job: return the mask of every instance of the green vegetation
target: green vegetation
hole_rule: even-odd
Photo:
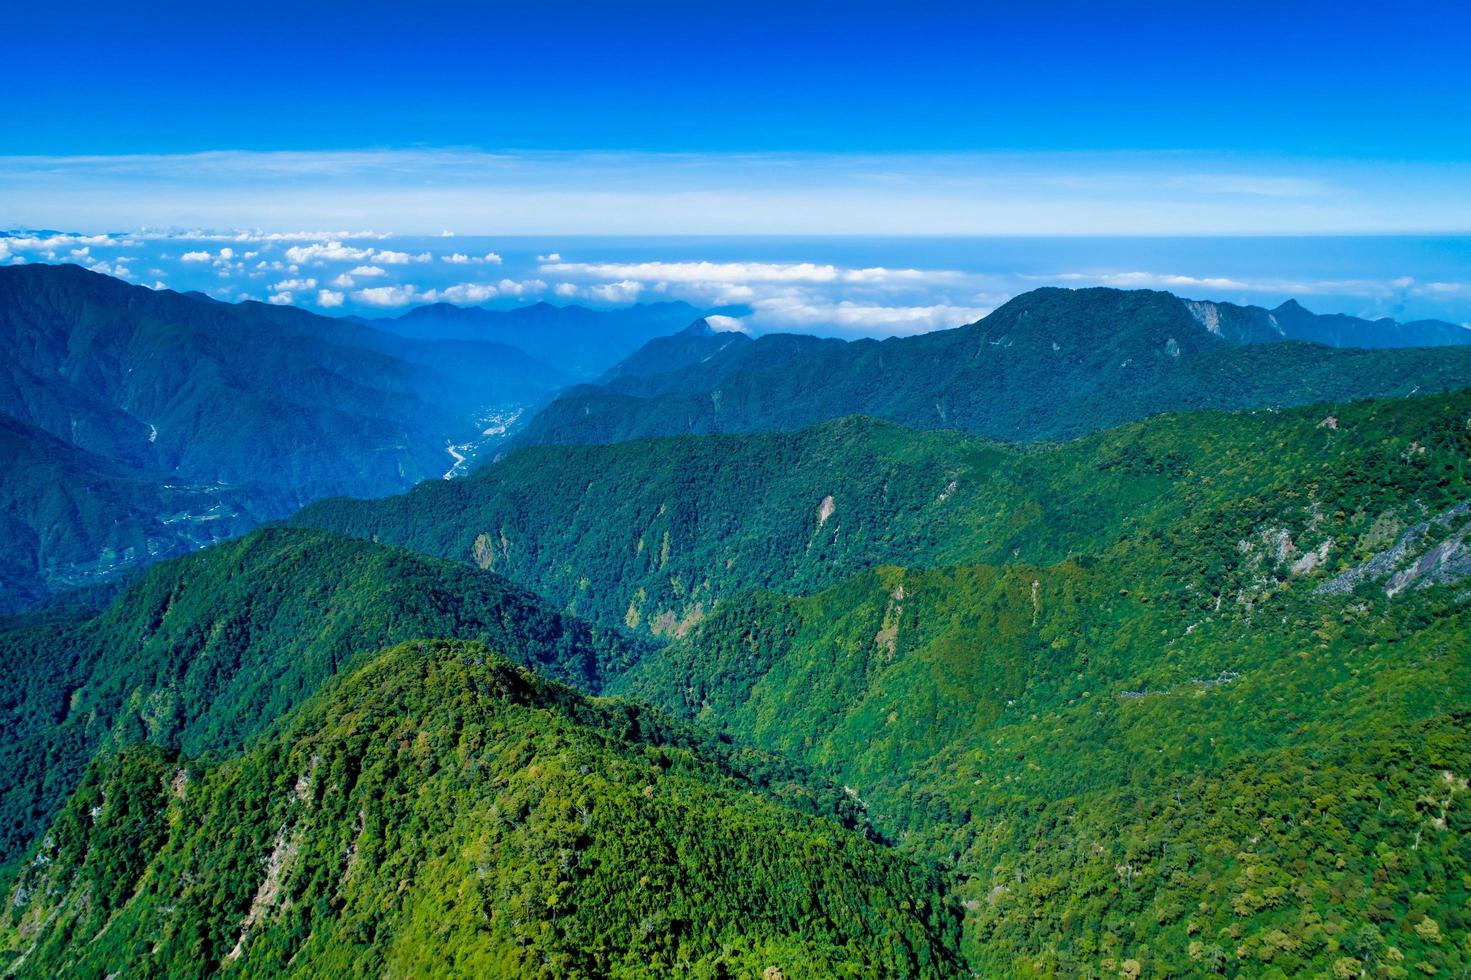
[[[154,567],[99,615],[84,619],[55,615],[0,633],[0,647],[8,676],[0,712],[8,736],[0,748],[0,860],[10,860],[29,842],[73,789],[91,755],[101,747],[123,747],[144,740],[196,755],[234,752],[306,698],[359,654],[412,638],[428,636],[481,640],[548,675],[597,691],[606,674],[624,669],[644,652],[640,642],[557,613],[529,593],[493,575],[394,549],[306,530],[271,529]]]
[[[491,569],[588,618],[670,636],[685,632],[718,601],[751,589],[810,593],[878,565],[1051,564],[1104,553],[1126,538],[1155,552],[1147,574],[1189,575],[1208,603],[1249,570],[1232,533],[1259,528],[1279,509],[1292,516],[1285,530],[1295,538],[1312,518],[1304,503],[1316,499],[1319,510],[1388,515],[1390,523],[1445,498],[1442,481],[1462,479],[1461,427],[1471,412],[1471,393],[1238,415],[1195,413],[1163,416],[1063,444],[1013,447],[945,432],[913,433],[885,423],[847,418],[790,434],[684,438],[606,446],[526,448],[464,480],[425,484],[404,496],[377,501],[328,500],[303,510],[292,522],[402,546]],[[1170,540],[1187,536],[1209,541],[1210,551],[1191,550],[1198,567],[1171,568]],[[1435,456],[1418,449],[1438,444],[1452,447]],[[1337,561],[1351,543],[1346,537],[1335,543]]]
[[[624,677],[617,688],[806,761],[860,794],[877,826],[912,852],[955,867],[968,908],[966,953],[983,973],[1006,972],[1021,963],[1041,974],[1110,975],[1137,967],[1146,975],[1371,972],[1390,977],[1471,967],[1471,804],[1466,706],[1471,703],[1470,590],[1471,398],[1461,395],[1345,407],[1321,428],[1309,413],[1237,421],[1271,449],[1250,451],[1233,429],[1197,416],[1158,420],[1100,441],[1099,472],[1132,471],[1170,479],[1174,492],[1122,519],[1118,537],[1043,568],[1024,564],[864,572],[814,597],[750,594],[724,604],[680,640]]]
[[[1464,584],[1399,597],[1315,598],[1305,582],[1279,586],[1214,614],[1179,609],[1163,595],[1124,590],[1112,569],[1011,567],[869,572],[813,598],[753,596],[728,603],[660,657],[645,660],[619,689],[804,760],[855,790],[878,826],[912,852],[955,867],[970,906],[967,951],[986,974],[1026,958],[1040,971],[1076,975],[1133,957],[1155,974],[1192,973],[1191,941],[1216,947],[1223,972],[1264,970],[1275,962],[1289,974],[1324,971],[1371,924],[1383,937],[1376,958],[1395,946],[1411,960],[1443,968],[1464,965],[1471,821],[1464,781],[1471,759],[1463,712],[1471,686]],[[1451,938],[1443,949],[1416,938],[1417,911],[1434,917]],[[1271,948],[1284,930],[1295,953]],[[1267,885],[1277,889],[1270,902],[1255,903]]]
[[[639,588],[656,614],[678,599],[657,582],[702,567],[710,582],[704,615],[612,687],[801,761],[854,790],[878,828],[909,853],[955,869],[968,907],[966,953],[981,973],[1140,975],[1457,972],[1468,964],[1467,705],[1471,700],[1467,575],[1471,575],[1471,392],[1271,412],[1166,415],[1061,445],[1010,448],[947,433],[911,434],[885,424],[848,420],[789,435],[689,438],[618,446],[527,449],[458,486],[423,488],[394,502],[319,504],[300,518],[473,561],[477,537],[494,538],[493,565],[588,614],[619,622]]]
[[[519,439],[532,443],[609,443],[644,437],[693,433],[791,431],[839,416],[866,415],[918,429],[954,429],[1005,440],[1068,439],[1167,411],[1283,406],[1458,388],[1471,379],[1471,346],[1385,350],[1338,349],[1282,339],[1265,312],[1206,303],[1211,312],[1164,292],[1049,288],[1022,294],[973,325],[911,337],[851,343],[775,334],[732,346],[706,361],[662,376],[616,379],[602,388],[581,387],[565,393],[533,419]],[[1293,335],[1331,340],[1345,333],[1335,319],[1285,315]]]
[[[944,896],[940,877],[835,823],[773,804],[744,776],[697,753],[626,730],[630,708],[616,702],[588,701],[471,643],[424,643],[402,646],[365,660],[289,717],[281,732],[228,762],[204,765],[150,746],[99,759],[7,897],[3,938],[21,975],[275,975],[287,970],[310,976],[364,975],[582,977],[693,976],[934,977],[958,974],[959,914]]]

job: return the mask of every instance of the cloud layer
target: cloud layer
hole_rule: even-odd
[[[1373,239],[1351,247],[1342,240],[1250,240],[1148,239],[1051,242],[1047,239],[863,240],[682,240],[470,237],[397,237],[375,232],[360,238],[335,233],[171,231],[153,230],[114,234],[0,233],[0,263],[68,262],[154,288],[196,289],[228,302],[252,299],[331,312],[388,315],[425,302],[506,307],[541,300],[603,307],[681,299],[702,310],[719,309],[716,328],[751,332],[796,331],[839,336],[891,336],[951,327],[973,321],[1017,293],[1042,285],[1165,289],[1187,297],[1274,305],[1287,297],[1303,298],[1318,310],[1407,318],[1432,316],[1459,322],[1471,319],[1471,278],[1464,275],[1471,239],[1445,240],[1429,251],[1416,239]]]
[[[997,235],[1379,233],[1471,230],[1471,163],[1419,164],[1392,159],[1349,162],[1193,152],[900,155],[809,154],[491,153],[458,148],[322,152],[216,152],[180,155],[0,157],[0,214],[34,227],[253,226],[273,228],[307,221],[325,228],[368,223],[405,233],[600,234],[832,234]],[[276,239],[340,243],[363,235],[275,232]]]

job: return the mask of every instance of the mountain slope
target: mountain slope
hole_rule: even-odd
[[[1,715],[7,736],[0,750],[1,863],[15,856],[70,791],[96,749],[147,740],[195,755],[237,749],[311,694],[360,652],[419,637],[452,637],[481,640],[553,677],[594,690],[645,653],[642,644],[554,612],[534,596],[496,576],[394,549],[303,530],[270,529],[152,568],[100,613],[75,623],[0,632],[9,677]]]
[[[533,447],[468,478],[381,502],[325,501],[300,520],[432,550],[543,586],[553,603],[676,638],[661,653],[628,659],[610,686],[726,732],[709,744],[720,759],[746,743],[790,754],[851,791],[875,826],[910,856],[954,868],[966,907],[965,950],[976,972],[1074,975],[1333,974],[1393,967],[1453,974],[1466,966],[1470,748],[1464,706],[1471,691],[1471,391],[1278,411],[1168,414],[1059,445],[1004,446],[950,432],[915,433],[871,420],[842,420],[792,434],[682,438],[617,446]],[[292,855],[286,812],[253,826],[251,870],[223,905],[208,921],[220,957],[237,942],[270,854]],[[94,894],[47,883],[63,904],[28,907],[27,929],[53,912],[67,931]],[[55,932],[39,965],[112,950],[111,931],[80,954]],[[282,800],[311,768],[308,754],[272,771]],[[134,882],[182,880],[171,857],[153,879],[125,874],[110,894],[134,894]],[[97,797],[83,795],[69,813],[84,831]],[[66,870],[94,842],[86,837],[52,862]],[[321,854],[346,854],[351,829],[320,845]],[[166,797],[158,768],[136,782]],[[599,936],[577,932],[576,950],[599,949]],[[416,738],[403,737],[396,751],[414,758]],[[290,919],[298,937],[320,920]],[[631,948],[615,929],[606,948]],[[438,906],[425,918],[458,921]]]
[[[1167,293],[1105,289],[1067,290],[1047,288],[1020,295],[974,325],[912,337],[848,343],[771,335],[737,347],[653,385],[570,389],[541,411],[520,433],[522,443],[613,442],[664,434],[792,430],[830,418],[862,414],[922,429],[951,428],[1005,440],[1064,439],[1135,420],[1163,411],[1269,407],[1457,388],[1471,380],[1471,346],[1364,351],[1335,349],[1285,341],[1281,332],[1243,309],[1184,301]]]
[[[189,550],[244,530],[260,519],[249,508],[273,509],[268,501],[242,499],[246,496],[229,488],[162,483],[156,474],[91,454],[13,417],[0,412],[0,454],[7,462],[0,474],[0,558],[0,612],[17,610],[46,598],[52,588],[81,585],[146,562],[156,556]]]
[[[290,969],[310,975],[590,976],[779,974],[796,978],[845,974],[932,977],[958,974],[958,923],[936,877],[834,823],[774,805],[744,776],[696,753],[628,730],[622,705],[584,700],[472,644],[403,645],[365,661],[293,715],[282,733],[213,766],[138,749],[96,764],[7,900],[5,939],[20,975],[152,971],[189,977],[225,970],[255,977]]]
[[[1471,405],[1464,395],[1352,406],[1326,426],[1272,420],[1260,449],[1219,430],[1201,449],[1214,468],[1196,472],[1183,439],[1170,465],[1168,427],[1144,426],[1117,465],[1162,471],[1178,501],[1154,515],[1125,516],[1113,544],[1054,564],[869,570],[808,598],[755,592],[726,602],[658,656],[644,659],[617,688],[812,764],[862,797],[874,822],[913,853],[954,865],[968,906],[967,951],[983,975],[1028,968],[1063,975],[1117,974],[1132,959],[1150,976],[1217,972],[1355,975],[1368,965],[1401,962],[1429,973],[1465,968],[1471,893],[1471,742],[1465,705],[1471,702]]]
[[[1269,412],[1168,414],[1059,445],[1003,446],[952,433],[911,433],[886,424],[848,419],[792,434],[692,437],[613,446],[533,447],[459,484],[369,503],[326,501],[299,516],[344,531],[398,541],[498,568],[591,615],[661,632],[675,641],[614,682],[615,689],[804,761],[856,792],[877,825],[910,853],[955,867],[967,905],[966,949],[978,972],[1078,975],[1232,973],[1354,973],[1373,964],[1463,968],[1470,859],[1465,702],[1471,695],[1471,588],[1471,391]]]
[[[17,464],[1,479],[0,494],[15,501],[28,491],[28,473],[62,466],[48,502],[8,509],[14,532],[0,541],[0,565],[7,579],[24,579],[0,600],[0,608],[82,581],[101,579],[125,566],[124,551],[137,563],[185,550],[226,527],[233,533],[330,493],[378,496],[442,474],[455,462],[445,446],[480,437],[486,412],[510,405],[524,408],[563,383],[563,376],[509,347],[477,341],[425,344],[341,320],[255,303],[232,305],[166,291],[156,292],[70,266],[29,265],[0,268],[0,412],[12,418],[7,435]],[[77,504],[64,522],[53,519],[80,470],[99,500],[118,500],[115,509]],[[39,431],[69,446],[71,453],[34,435]],[[214,503],[176,500],[213,495]],[[181,534],[181,519],[200,525]],[[207,511],[215,527],[199,524]]]
[[[641,380],[653,379],[709,361],[726,351],[752,342],[750,337],[737,331],[716,331],[707,319],[700,318],[676,334],[651,340],[600,377],[597,384],[616,385],[622,390],[627,390],[624,386],[636,384]]]
[[[1127,533],[1167,529],[1203,507],[1241,506],[1325,483],[1359,486],[1371,475],[1395,472],[1379,453],[1389,439],[1410,453],[1399,432],[1471,415],[1471,393],[1248,414],[1194,413],[1158,417],[1060,445],[1007,446],[947,432],[916,433],[864,419],[839,420],[791,434],[691,437],[608,446],[530,447],[462,481],[422,486],[404,496],[376,501],[327,500],[301,511],[292,522],[386,542],[492,569],[591,619],[671,635],[685,632],[720,600],[753,588],[808,593],[875,566],[1020,562],[1049,565],[1074,555],[1105,550]]]

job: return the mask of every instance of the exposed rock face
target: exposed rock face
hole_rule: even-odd
[[[1392,597],[1408,589],[1451,584],[1471,576],[1471,548],[1466,541],[1471,529],[1471,499],[1454,506],[1431,518],[1405,530],[1392,547],[1380,552],[1361,564],[1347,570],[1318,587],[1316,593],[1322,595],[1347,595],[1362,583],[1385,580],[1385,593]],[[1445,532],[1450,532],[1433,545],[1427,543],[1431,536],[1440,537]]]

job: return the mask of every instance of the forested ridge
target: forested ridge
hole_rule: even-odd
[[[778,333],[723,347],[697,363],[653,375],[645,372],[569,389],[534,417],[519,436],[520,443],[610,443],[645,437],[692,433],[789,431],[843,416],[866,415],[918,429],[952,429],[1010,441],[1071,438],[1170,411],[1275,407],[1460,388],[1471,375],[1471,332],[1451,323],[1407,325],[1314,315],[1296,306],[1275,311],[1183,300],[1169,293],[1147,290],[1041,288],[1016,296],[974,324],[907,337],[850,342]],[[1448,346],[1368,349],[1374,337],[1394,348],[1405,334]],[[1362,346],[1338,347],[1346,335]]]
[[[9,736],[0,749],[0,855],[9,862],[68,795],[93,752],[148,741],[196,755],[235,752],[361,654],[417,637],[478,639],[550,676],[597,691],[605,673],[621,670],[643,654],[642,643],[551,610],[540,599],[496,576],[396,549],[306,530],[268,529],[153,568],[98,614],[19,617],[0,633],[8,691],[0,705]]]
[[[738,977],[773,968],[788,976],[956,976],[959,917],[936,874],[837,824],[771,803],[743,777],[696,753],[622,728],[628,717],[618,704],[587,702],[475,644],[438,642],[396,647],[357,665],[288,716],[283,731],[225,762],[205,764],[150,745],[99,758],[8,895],[4,935],[15,956],[10,968],[31,975],[274,975],[287,970],[311,975],[650,976]]]
[[[301,518],[474,561],[477,537],[496,533],[495,565],[588,613],[639,628],[638,593],[672,597],[682,559],[713,570],[707,611],[674,617],[673,643],[613,683],[617,689],[799,759],[849,786],[902,850],[956,869],[968,907],[966,954],[988,975],[1022,964],[1043,973],[1342,972],[1458,969],[1466,957],[1463,705],[1471,691],[1465,635],[1471,395],[1460,393],[1269,412],[1168,415],[1064,444],[1019,449],[942,433],[914,435],[877,422],[842,421],[788,436],[712,437],[613,446],[530,449],[458,486],[422,488],[401,501],[320,504]],[[617,601],[589,607],[561,571],[625,588]],[[596,520],[610,512],[648,515],[650,523]],[[530,571],[514,557],[527,539],[537,548]],[[748,579],[736,571],[754,553],[767,556]]]

